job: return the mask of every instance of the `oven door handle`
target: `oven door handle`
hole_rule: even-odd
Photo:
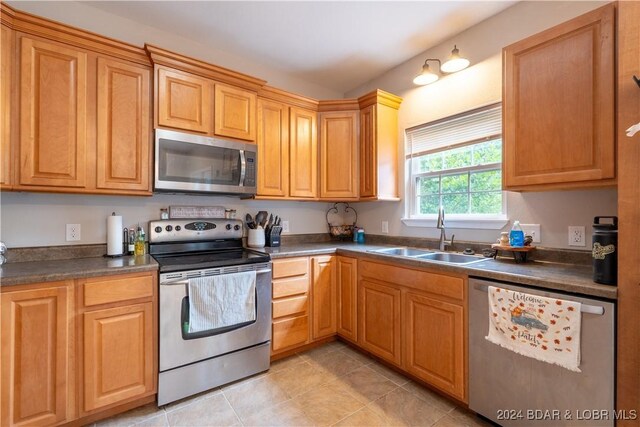
[[[245,150],[239,150],[241,167],[239,183],[239,186],[243,188],[244,184],[246,173],[246,161]]]
[[[164,282],[160,283],[161,286],[170,285],[187,285],[189,282],[188,278],[187,280],[181,280],[173,282]],[[264,270],[260,270],[256,271],[256,274],[262,274],[271,272],[271,269],[262,269]],[[210,276],[204,276],[207,277],[212,277]]]

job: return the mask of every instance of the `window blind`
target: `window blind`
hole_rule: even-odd
[[[498,138],[502,132],[502,114],[501,104],[497,103],[459,116],[414,127],[406,130],[406,151],[407,157],[414,157],[451,148],[456,146]]]

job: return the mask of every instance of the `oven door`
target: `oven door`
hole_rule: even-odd
[[[250,267],[256,270],[256,316],[255,321],[227,327],[216,330],[190,334],[184,329],[185,319],[185,310],[188,310],[188,280],[164,280],[161,275],[159,296],[160,300],[159,316],[160,320],[160,372],[271,341],[271,270],[270,263],[264,264],[255,264]],[[249,266],[244,265],[235,267],[226,267],[219,269],[224,274],[248,270]]]
[[[230,141],[160,129],[156,131],[155,150],[155,175],[154,186],[157,191],[211,192],[229,194],[255,194],[256,190],[255,176],[256,172],[256,151],[255,144],[248,144],[238,141]]]

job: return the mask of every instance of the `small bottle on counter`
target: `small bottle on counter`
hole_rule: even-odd
[[[134,255],[135,251],[135,246],[136,234],[134,229],[130,228],[128,232],[128,252],[127,250],[128,255]]]
[[[138,256],[145,255],[145,235],[144,231],[141,226],[138,226],[138,233],[137,238],[135,242],[135,255]]]
[[[524,233],[521,226],[519,221],[517,220],[513,222],[513,226],[509,234],[509,240],[510,246],[515,247],[524,247]]]
[[[366,243],[365,242],[365,231],[363,228],[359,228],[357,232],[357,243],[362,244]]]

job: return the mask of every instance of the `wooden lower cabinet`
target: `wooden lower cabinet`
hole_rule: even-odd
[[[147,302],[139,304],[128,305],[83,313],[84,341],[83,357],[84,363],[83,387],[84,391],[83,410],[87,412],[154,391],[155,374],[153,367],[153,302]]]
[[[405,292],[402,303],[404,334],[404,368],[410,373],[445,392],[461,400],[465,399],[465,363],[464,350],[465,346],[464,323],[464,310],[462,306],[442,301],[423,295],[412,292]]]
[[[358,344],[364,349],[398,366],[402,365],[401,350],[401,291],[396,287],[373,282],[362,278],[358,283],[359,308],[358,313],[359,323]]]
[[[352,342],[357,342],[357,259],[343,256],[338,256],[336,265],[337,293],[337,334],[342,337]]]
[[[2,329],[1,344],[1,399],[0,426],[47,426],[69,423],[82,424],[91,417],[91,421],[118,413],[120,406],[125,405],[130,409],[154,397],[157,381],[157,276],[155,272],[108,276],[57,282],[37,283],[1,288]],[[129,283],[135,291],[121,294],[113,289],[122,290],[125,283]]]
[[[336,306],[337,302],[336,293],[336,271],[335,267],[336,261],[336,256],[317,256],[312,258],[312,338],[315,340],[336,334]]]
[[[44,283],[44,285],[34,284],[35,289],[22,288],[23,290],[2,293],[1,301],[2,311],[2,327],[1,350],[2,361],[1,384],[1,412],[0,425],[5,426],[24,426],[60,424],[71,420],[73,409],[73,314],[72,309],[73,281]]]
[[[272,348],[272,353],[277,353],[283,350],[291,349],[295,347],[303,345],[309,342],[309,324],[308,315],[304,315],[282,320],[274,320],[273,325]]]

